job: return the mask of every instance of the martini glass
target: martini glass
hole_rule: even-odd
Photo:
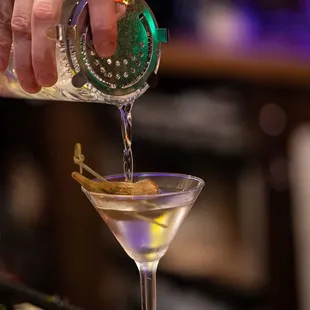
[[[136,173],[134,176],[134,182],[145,179],[149,179],[155,182],[160,188],[160,193],[155,195],[138,196],[122,195],[115,195],[89,192],[82,187],[82,191],[84,192],[99,214],[108,226],[125,251],[135,262],[139,270],[140,275],[141,297],[142,310],[156,310],[156,274],[159,261],[167,251],[180,226],[190,210],[198,196],[204,186],[204,181],[199,178],[188,175],[181,174],[159,173]],[[124,181],[124,175],[112,175],[104,178],[109,181]]]

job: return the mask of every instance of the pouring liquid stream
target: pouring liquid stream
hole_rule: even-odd
[[[133,180],[133,155],[131,146],[132,144],[132,114],[131,114],[134,102],[133,101],[123,105],[120,107],[121,119],[121,128],[124,147],[123,154],[123,165],[125,180],[128,181],[132,182]]]

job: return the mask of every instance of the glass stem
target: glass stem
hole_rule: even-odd
[[[141,309],[144,310],[156,310],[156,277],[157,269],[159,261],[154,261],[156,262],[136,262],[137,265],[139,270],[140,276],[141,299]]]

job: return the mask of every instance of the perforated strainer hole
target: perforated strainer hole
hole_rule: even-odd
[[[82,46],[85,65],[89,72],[92,74],[93,78],[100,82],[103,87],[118,89],[128,89],[130,92],[141,84],[137,84],[148,70],[151,60],[153,49],[153,44],[151,30],[142,14],[138,17],[143,19],[143,25],[144,29],[137,27],[137,33],[132,37],[128,37],[120,38],[118,48],[115,54],[108,58],[100,58],[97,54],[93,47],[91,38],[88,36],[86,43],[84,40]]]

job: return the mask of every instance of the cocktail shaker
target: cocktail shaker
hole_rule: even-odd
[[[156,20],[150,8],[144,0],[136,0],[132,2],[127,0],[114,0],[127,6],[126,15],[118,21],[118,42],[116,51],[112,57],[106,58],[100,58],[93,47],[87,0],[64,0],[61,23],[51,28],[47,29],[45,34],[48,38],[57,42],[57,53],[58,81],[54,86],[42,89],[36,94],[28,94],[20,87],[14,68],[13,52],[11,56],[9,66],[0,76],[0,96],[18,97],[30,99],[56,100],[94,102],[121,105],[133,101],[143,94],[155,82],[161,56],[161,43],[169,42],[167,29],[158,28]]]

